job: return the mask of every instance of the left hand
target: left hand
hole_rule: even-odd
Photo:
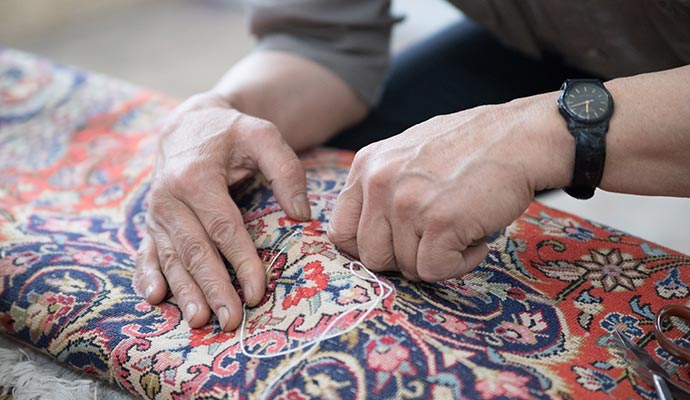
[[[344,188],[338,198],[328,229],[329,238],[343,250],[360,259],[364,265],[375,271],[399,271],[410,280],[438,281],[460,276],[468,272],[484,260],[489,251],[484,238],[511,223],[522,214],[533,198],[535,190],[566,186],[571,177],[575,145],[554,105],[557,94],[552,93],[498,105],[480,107],[453,114],[435,117],[396,136],[365,147],[356,156]]]

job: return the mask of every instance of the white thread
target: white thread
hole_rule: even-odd
[[[286,243],[286,245],[282,247],[278,254],[275,255],[269,264],[269,265],[266,269],[266,273],[270,272],[273,268],[274,264],[278,258],[289,246]],[[297,229],[286,239],[286,242],[290,240],[294,235],[298,233]],[[243,313],[244,316],[247,313]]]
[[[296,347],[270,354],[265,354],[249,353],[245,347],[244,342],[244,334],[247,316],[246,305],[243,305],[243,317],[240,329],[240,338],[239,343],[242,354],[250,358],[264,359],[277,357],[291,354],[301,350],[307,349],[303,354],[290,363],[286,369],[272,380],[269,383],[264,390],[261,397],[263,400],[270,393],[279,382],[281,378],[291,371],[296,368],[316,350],[319,344],[329,339],[343,335],[353,330],[368,317],[378,305],[381,302],[392,294],[394,290],[392,286],[382,281],[359,261],[351,261],[348,265],[349,270],[352,275],[369,282],[377,283],[380,292],[374,299],[366,303],[359,304],[341,314],[331,321],[320,335],[314,340],[305,342]],[[345,317],[349,315],[354,311],[362,309],[368,307],[368,308],[355,322],[343,330],[329,334],[330,331]],[[280,255],[288,248],[286,244],[272,260],[267,269],[268,272],[272,269],[273,265]],[[356,264],[369,275],[368,277],[360,274],[352,268]],[[299,231],[294,231],[286,240],[290,239]]]

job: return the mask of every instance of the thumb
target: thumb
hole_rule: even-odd
[[[307,197],[306,184],[306,175],[302,163],[294,151],[287,143],[274,125],[270,124],[259,137],[263,140],[254,140],[250,146],[259,169],[268,180],[280,205],[290,218],[303,221],[311,219],[311,211]]]

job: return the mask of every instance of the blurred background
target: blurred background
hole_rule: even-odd
[[[243,0],[1,0],[0,5],[0,44],[44,56],[60,62],[103,73],[147,87],[180,99],[209,88],[229,66],[251,50],[254,39],[247,33]],[[661,198],[619,195],[598,191],[594,199],[586,201],[575,200],[560,192],[549,194],[540,199],[543,203],[617,228],[680,251],[690,254],[690,199]],[[443,0],[393,0],[394,13],[407,16],[394,30],[393,51],[398,51],[463,16]]]

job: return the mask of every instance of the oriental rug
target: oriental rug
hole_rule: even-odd
[[[245,356],[239,347],[239,332],[223,333],[215,320],[201,329],[189,329],[173,297],[157,307],[147,304],[133,292],[134,255],[143,234],[149,176],[154,156],[158,123],[176,102],[125,82],[60,65],[9,48],[0,50],[0,290],[0,332],[76,370],[104,379],[135,395],[149,399],[236,398],[304,399],[557,398],[655,398],[655,393],[624,364],[610,332],[621,329],[658,359],[683,386],[689,383],[688,367],[659,348],[652,335],[654,313],[668,303],[689,303],[690,258],[615,229],[533,203],[520,219],[491,238],[491,252],[483,264],[465,277],[435,284],[411,283],[392,273],[379,278],[395,290],[368,315],[360,309],[337,321],[336,331],[348,328],[364,315],[363,321],[346,334],[326,340],[296,368],[287,368],[302,352],[264,359]],[[268,354],[290,349],[319,336],[340,315],[379,296],[382,286],[353,275],[348,268],[350,260],[329,242],[324,232],[334,201],[347,175],[352,153],[320,148],[303,155],[314,219],[306,224],[287,219],[261,176],[231,190],[260,255],[268,263],[273,262],[269,291],[259,306],[247,310],[246,349],[254,353]],[[688,331],[677,342],[690,348]]]

